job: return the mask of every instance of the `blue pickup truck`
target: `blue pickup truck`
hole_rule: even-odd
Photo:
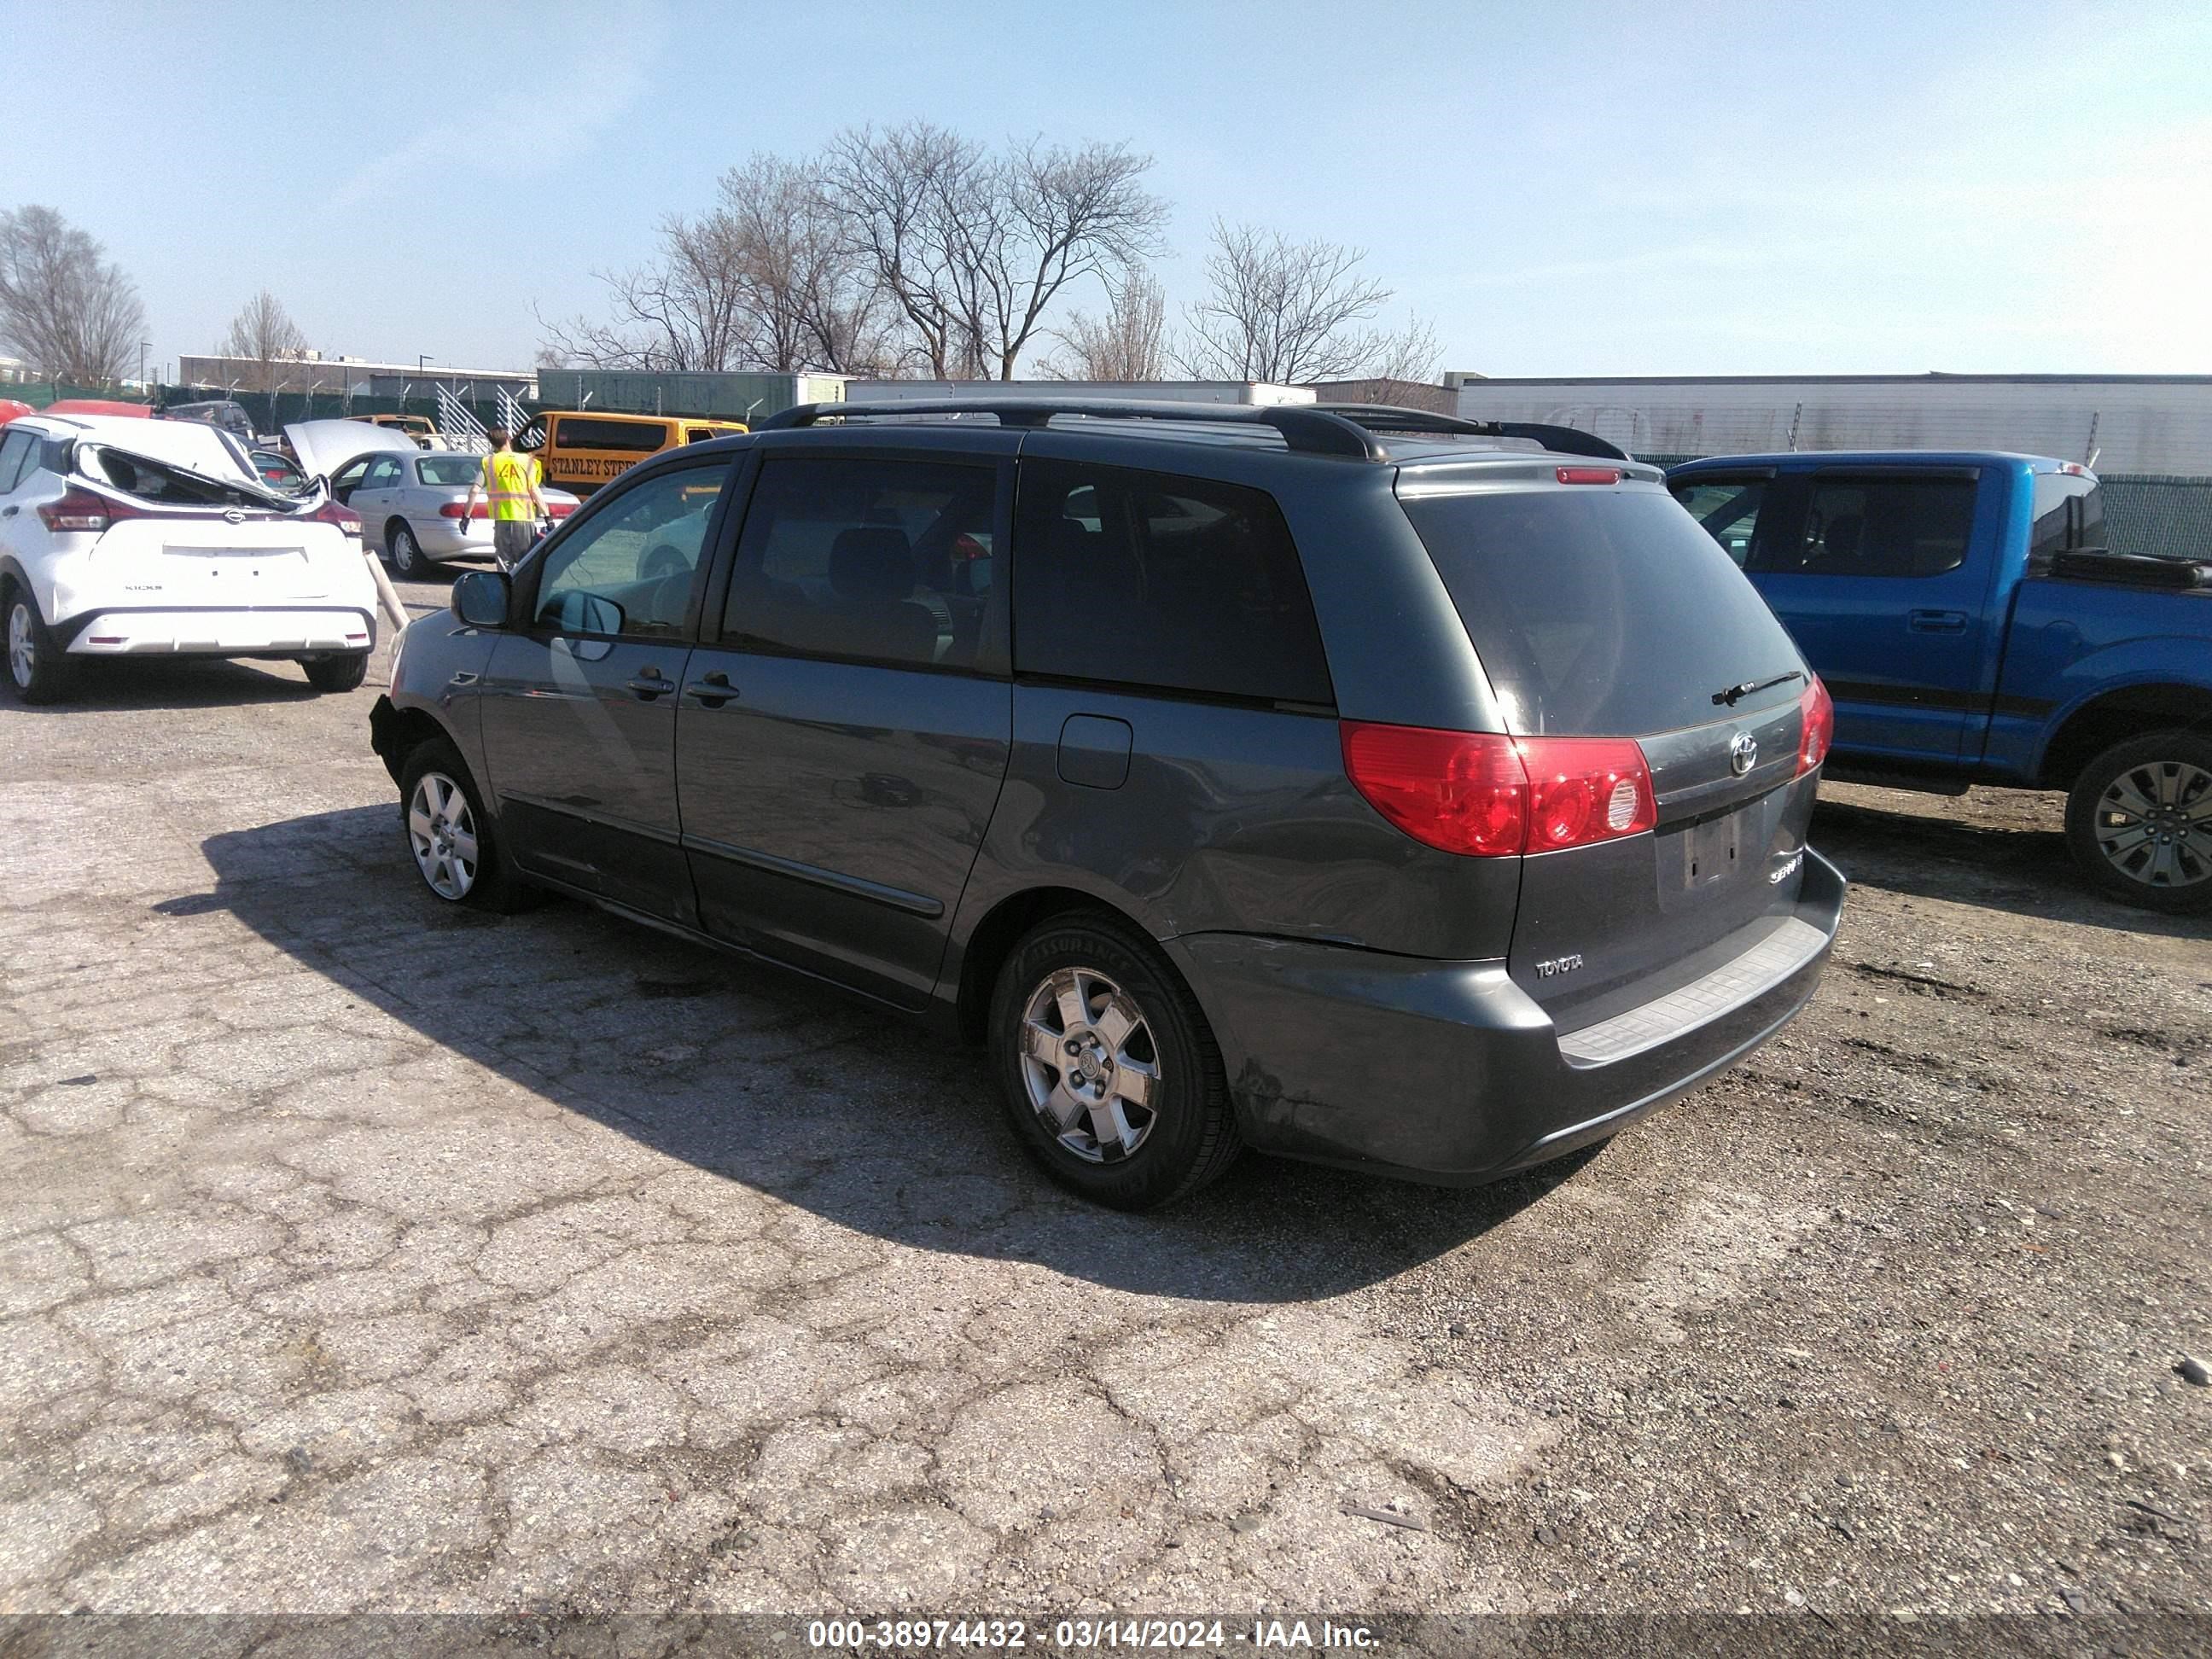
[[[2069,849],[2092,884],[2122,901],[2171,913],[2212,909],[2212,561],[2123,556],[2106,550],[2098,479],[2079,465],[2011,453],[1897,451],[1739,456],[1697,460],[1669,471],[1671,490],[1749,574],[1831,690],[1837,719],[1828,776],[1958,794],[1971,783],[2066,791]]]

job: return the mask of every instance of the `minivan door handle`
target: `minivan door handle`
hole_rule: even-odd
[[[629,689],[642,700],[650,701],[659,696],[672,692],[677,689],[674,682],[661,676],[657,669],[647,669],[638,677],[630,678],[627,683]]]
[[[1909,611],[1908,626],[1910,631],[1919,633],[1963,634],[1966,630],[1969,617],[1965,611],[1920,609]]]
[[[701,681],[691,684],[685,688],[685,693],[708,708],[718,708],[739,695],[731,685],[726,673],[721,671],[713,671],[704,675]]]

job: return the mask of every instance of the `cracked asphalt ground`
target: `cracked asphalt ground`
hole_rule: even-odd
[[[1990,793],[1956,802],[1835,787],[1817,831],[1858,883],[1824,988],[1783,1041],[1596,1155],[1485,1191],[1437,1192],[1253,1158],[1190,1206],[1148,1219],[1087,1210],[1041,1180],[1001,1129],[977,1058],[806,985],[562,903],[497,922],[438,906],[400,853],[394,790],[366,746],[367,689],[319,699],[283,665],[120,669],[58,711],[0,707],[0,1610],[1531,1610],[2094,1611],[2212,1608],[2212,1395],[2175,1376],[2185,1352],[2212,1359],[2206,1085],[2212,1071],[2212,957],[2204,925],[2146,918],[2084,896],[2063,858],[2054,800]]]

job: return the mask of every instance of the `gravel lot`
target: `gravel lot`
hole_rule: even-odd
[[[314,698],[290,667],[239,665],[121,670],[59,711],[2,705],[0,1143],[0,1610],[1331,1610],[2212,1611],[2212,1392],[2177,1377],[2185,1353],[2211,1359],[2212,929],[2122,911],[2081,891],[2063,854],[2056,800],[1984,793],[1955,802],[1836,787],[1815,835],[1858,884],[1824,988],[1784,1039],[1599,1154],[1491,1189],[1441,1193],[1251,1158],[1196,1204],[1145,1220],[1085,1210],[1036,1177],[998,1126],[977,1060],[826,994],[564,903],[501,922],[444,911],[416,885],[365,722],[383,673],[356,696]]]

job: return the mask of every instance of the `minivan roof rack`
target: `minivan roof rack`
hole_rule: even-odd
[[[1479,422],[1431,411],[1390,405],[1328,403],[1306,406],[1316,411],[1337,416],[1373,431],[1514,438],[1534,441],[1548,451],[1622,460],[1633,459],[1614,445],[1592,434],[1564,425],[1511,422]]]
[[[917,415],[990,414],[1004,427],[1039,428],[1062,414],[1107,419],[1154,420],[1267,427],[1277,431],[1291,451],[1373,461],[1388,459],[1383,449],[1361,424],[1307,405],[1265,406],[1105,399],[997,398],[981,397],[858,404],[841,403],[799,404],[762,421],[758,430],[811,427],[825,419]]]
[[[1505,422],[1476,422],[1415,409],[1364,404],[1255,405],[1041,398],[996,398],[983,397],[861,403],[801,404],[761,422],[759,430],[810,427],[827,419],[910,415],[989,414],[1003,426],[1037,429],[1061,414],[1106,419],[1155,420],[1267,427],[1279,434],[1289,450],[1380,462],[1389,458],[1372,434],[1397,433],[1515,438],[1533,441],[1547,451],[1627,460],[1625,452],[1594,434],[1559,425]]]

